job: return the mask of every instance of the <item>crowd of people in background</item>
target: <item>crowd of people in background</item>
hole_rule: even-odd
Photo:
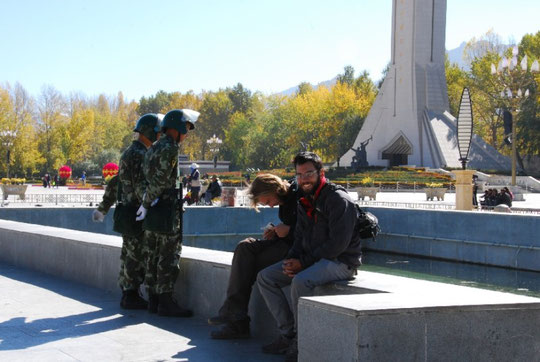
[[[182,177],[182,185],[186,188],[187,192],[183,200],[189,205],[195,205],[199,204],[208,205],[213,205],[213,200],[221,197],[222,191],[222,183],[216,175],[209,176],[206,172],[201,178],[198,168],[199,166],[195,163],[193,163],[190,168],[190,175]]]
[[[42,177],[42,184],[44,188],[49,188],[54,187],[58,188],[60,184],[60,176],[58,175],[53,176],[55,177],[51,177],[51,175],[47,173]]]
[[[514,198],[514,196],[510,190],[506,187],[505,187],[500,190],[500,192],[496,189],[489,189],[485,190],[484,194],[480,198],[480,202],[482,206],[488,206],[488,207],[492,206],[493,207],[502,204],[509,206],[507,207],[512,207],[512,201]]]

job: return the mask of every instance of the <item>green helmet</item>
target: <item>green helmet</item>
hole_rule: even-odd
[[[195,123],[200,114],[199,112],[189,109],[176,109],[168,112],[163,119],[162,128],[171,128],[177,130],[181,134],[187,134],[188,130],[195,128]]]
[[[161,129],[161,122],[159,116],[153,113],[149,113],[144,115],[140,117],[134,129],[134,131],[139,133],[143,135],[147,138],[152,142],[155,142],[157,139],[157,135]]]

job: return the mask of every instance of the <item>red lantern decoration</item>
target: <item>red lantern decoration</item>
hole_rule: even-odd
[[[60,166],[59,173],[58,171],[60,178],[65,179],[71,178],[72,170],[69,166],[65,165],[61,167]]]
[[[102,173],[105,180],[107,181],[114,176],[118,174],[118,172],[119,168],[117,164],[110,162],[103,166]]]

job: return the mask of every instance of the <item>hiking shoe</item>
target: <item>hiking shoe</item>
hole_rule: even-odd
[[[297,337],[293,338],[289,347],[286,352],[285,359],[286,362],[297,362],[298,358],[298,350]]]
[[[249,322],[250,324],[249,319],[244,320],[227,322],[220,330],[215,330],[211,332],[211,338],[216,339],[245,339],[250,338],[250,329]]]
[[[262,351],[263,353],[272,354],[285,354],[287,351],[292,341],[292,338],[289,338],[283,335],[280,335],[276,340],[269,344],[262,347]]]
[[[166,293],[159,294],[159,301],[157,313],[161,316],[180,317],[193,317],[193,312],[178,305],[172,297],[172,293],[170,292]]]
[[[148,304],[139,294],[137,290],[128,290],[122,292],[122,298],[120,304],[121,308],[126,309],[134,310],[135,309],[147,309]]]
[[[225,324],[230,321],[229,320],[227,317],[219,315],[215,316],[208,319],[208,324],[211,325],[220,325]]]

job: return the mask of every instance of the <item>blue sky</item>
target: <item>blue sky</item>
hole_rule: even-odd
[[[66,95],[73,91],[96,97],[100,92],[110,96],[122,91],[128,100],[154,94],[159,90],[185,92],[192,89],[195,93],[232,86],[239,82],[252,91],[258,90],[266,94],[282,91],[304,81],[316,83],[330,79],[342,71],[345,65],[351,65],[358,71],[367,70],[376,81],[390,58],[391,0],[203,0],[199,1],[169,0],[144,1],[134,0],[0,0],[0,84],[20,82],[33,96],[38,96],[43,85],[51,85]],[[506,41],[519,41],[524,33],[535,33],[540,30],[540,0],[447,0],[446,48],[451,49],[492,29]]]

